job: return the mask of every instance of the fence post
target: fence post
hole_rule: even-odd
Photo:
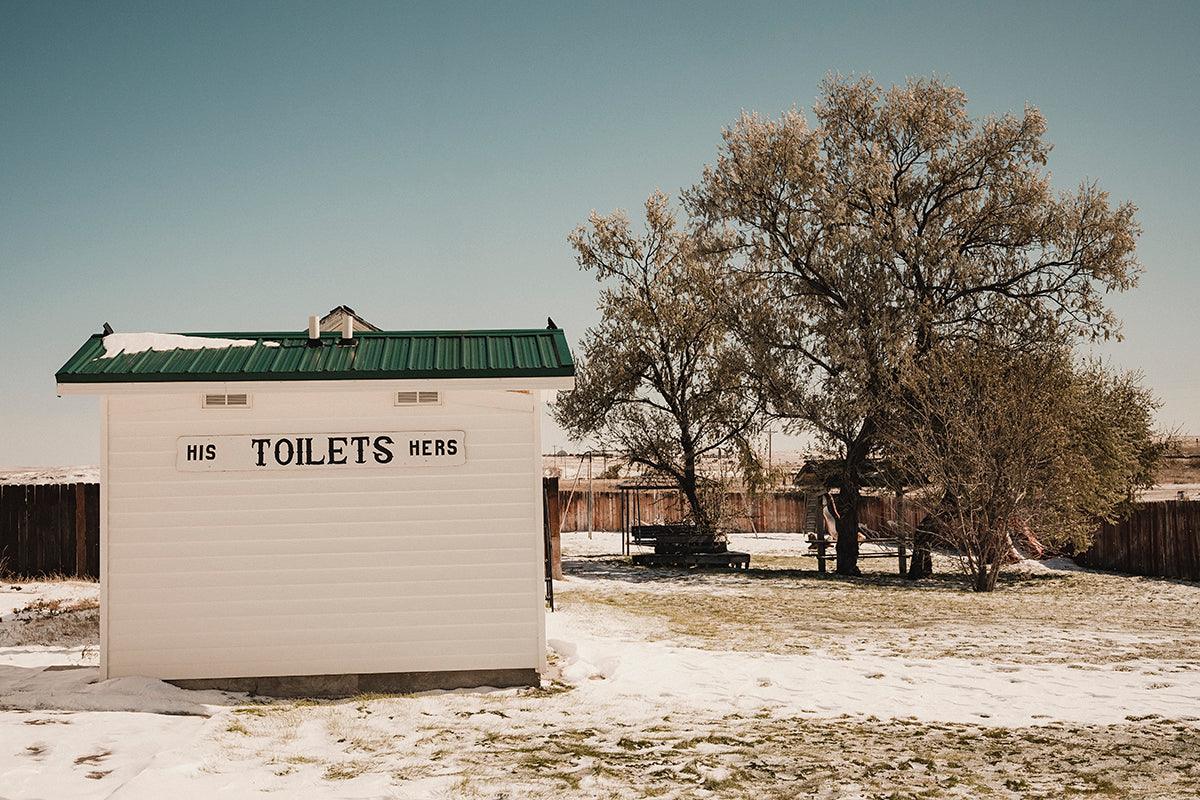
[[[74,484],[75,503],[75,567],[74,572],[75,576],[81,578],[86,577],[87,557],[87,511],[84,484],[78,483]]]
[[[543,482],[543,497],[546,508],[547,523],[549,531],[550,545],[551,577],[556,580],[563,580],[561,560],[561,515],[559,481],[558,477],[544,477]]]
[[[587,506],[588,528],[588,538],[593,539],[594,523],[594,502],[593,479],[593,456],[590,450],[588,456],[587,476],[588,484]]]

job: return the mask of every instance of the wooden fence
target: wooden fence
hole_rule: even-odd
[[[1139,502],[1129,517],[1116,523],[1101,525],[1090,549],[1076,558],[1079,564],[1095,568],[1142,575],[1200,580],[1200,501],[1172,501]],[[734,492],[729,500],[738,511],[732,527],[743,532],[776,533],[801,533],[805,522],[805,493],[796,491],[762,493],[748,504],[744,494]],[[918,523],[921,512],[914,504],[901,502],[898,515],[894,496],[866,496],[860,514],[861,523],[877,530],[885,530],[885,522],[900,518],[910,530]],[[642,517],[645,522],[672,521],[683,518],[682,500],[676,491],[641,491]],[[559,490],[563,532],[588,530],[588,500],[586,491]],[[593,493],[593,530],[612,531],[621,529],[620,491],[605,490]]]
[[[18,575],[28,577],[67,575],[97,579],[99,574],[99,485],[94,483],[0,485],[0,575]]]
[[[732,528],[745,532],[798,532],[802,530],[806,511],[804,492],[781,492],[761,495],[748,502],[745,493],[730,493],[727,503],[731,503],[733,516]],[[648,523],[677,521],[685,516],[685,501],[680,493],[669,490],[658,491],[648,490],[639,492],[642,521]],[[595,491],[592,496],[593,512],[593,531],[617,531],[622,529],[621,492],[611,490]],[[560,488],[560,502],[563,531],[588,531],[588,495],[585,489],[573,491]]]
[[[94,483],[32,485],[0,485],[0,575],[33,576],[59,574],[97,578],[99,573],[99,486]],[[1101,526],[1090,549],[1075,559],[1084,566],[1143,575],[1200,580],[1200,501],[1161,501],[1139,503],[1131,515],[1122,521]],[[797,533],[803,531],[806,509],[804,492],[784,491],[761,494],[749,502],[743,493],[733,493],[729,501],[736,511],[734,528],[744,532]],[[647,491],[640,493],[644,521],[670,521],[682,518],[681,497],[674,491]],[[560,489],[558,493],[562,531],[588,530],[587,493]],[[605,490],[593,493],[594,530],[621,530],[620,491]],[[885,521],[896,518],[894,497],[865,497],[860,520],[871,528],[882,529]],[[913,524],[918,511],[905,502],[899,511],[905,522]]]
[[[1116,523],[1102,525],[1089,549],[1074,560],[1085,566],[1140,575],[1200,580],[1200,501],[1172,501],[1140,502],[1130,516]]]
[[[803,531],[806,511],[806,493],[801,490],[763,492],[750,501],[742,492],[731,493],[727,502],[731,503],[733,517],[731,527],[741,532],[780,533],[798,533]],[[685,516],[683,499],[679,493],[671,490],[643,491],[639,493],[643,522],[664,522],[677,521]],[[612,489],[593,492],[593,531],[616,531],[622,529],[621,512],[621,493]],[[573,492],[560,488],[563,531],[588,531],[588,498],[586,490],[577,489]],[[889,496],[864,496],[859,522],[874,529],[883,530],[885,521],[896,519],[896,499]],[[921,513],[910,503],[901,503],[900,515],[907,524],[915,526]]]
[[[899,510],[897,511],[897,498],[891,495],[870,496],[862,497],[859,519],[860,524],[881,532],[888,532],[888,522],[901,521],[903,531],[911,531],[916,529],[926,512],[910,501],[899,500]]]

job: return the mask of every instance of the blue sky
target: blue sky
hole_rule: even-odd
[[[575,267],[565,235],[593,209],[636,208],[656,186],[673,193],[691,184],[716,152],[721,130],[744,108],[775,114],[795,104],[809,107],[826,72],[868,73],[885,83],[936,72],[965,88],[976,116],[1038,106],[1048,118],[1055,182],[1067,188],[1086,177],[1141,208],[1143,285],[1112,303],[1125,320],[1126,341],[1105,349],[1117,365],[1140,369],[1165,402],[1161,423],[1200,434],[1200,269],[1200,165],[1195,144],[1200,125],[1200,3],[1007,3],[575,3],[462,5],[381,3],[0,3],[0,306],[7,340],[0,350],[0,466],[93,463],[98,455],[97,401],[55,397],[52,373],[106,319],[119,330],[299,329],[308,315],[345,302],[385,328],[540,327],[549,313],[575,340],[594,319],[595,283]],[[548,429],[547,447],[565,440]]]

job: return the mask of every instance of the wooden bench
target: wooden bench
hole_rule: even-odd
[[[725,540],[714,535],[700,533],[695,526],[684,523],[675,524],[637,525],[630,527],[630,543],[654,547],[654,553],[640,553],[632,555],[632,564],[646,566],[707,567],[741,569],[749,569],[750,555],[746,553],[729,552]]]
[[[630,528],[629,539],[629,543],[641,546],[654,546],[659,532],[670,526],[658,525],[632,525]]]
[[[907,575],[908,546],[905,538],[871,538],[860,542],[859,559],[882,558],[897,558],[899,575]],[[817,549],[818,572],[823,573],[827,572],[826,561],[833,561],[836,565],[836,542],[826,537],[810,534],[807,539]],[[860,546],[864,544],[868,544],[896,548],[892,551],[863,551]]]
[[[630,530],[630,542],[642,546],[653,546],[657,552],[663,551],[678,552],[708,548],[718,545],[723,549],[725,542],[717,542],[714,536],[700,534],[694,526],[687,524],[643,524],[632,526]]]

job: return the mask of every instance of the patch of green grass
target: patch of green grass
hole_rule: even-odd
[[[242,715],[261,717],[265,717],[272,713],[272,709],[262,706],[251,706],[247,707],[241,707],[232,709],[232,713]]]

